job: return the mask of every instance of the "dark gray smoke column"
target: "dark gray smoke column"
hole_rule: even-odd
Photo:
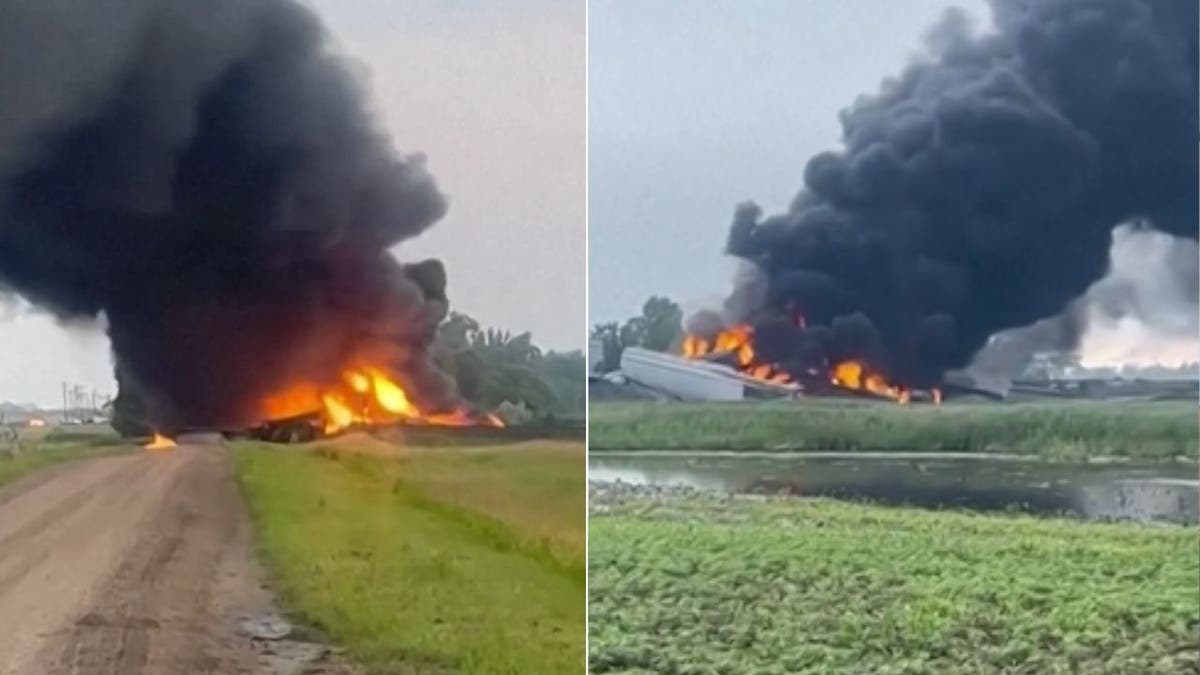
[[[1126,219],[1143,218],[1165,232],[1196,239],[1198,174],[1197,37],[1200,24],[1196,0],[994,0],[995,33],[972,36],[961,13],[953,12],[929,35],[929,55],[842,112],[844,150],[816,155],[806,166],[803,189],[786,213],[762,219],[753,204],[740,207],[729,237],[728,252],[759,264],[769,279],[765,305],[749,318],[758,326],[759,354],[796,372],[825,360],[860,357],[906,384],[935,384],[947,368],[962,367],[993,333],[1057,314],[1105,273],[1112,228]],[[801,331],[789,318],[793,312],[803,312],[810,328]]]
[[[329,49],[322,27],[310,12],[290,0],[92,2],[17,0],[0,9],[0,173],[0,281],[61,316],[106,316],[121,382],[136,387],[158,428],[240,425],[260,421],[262,398],[295,381],[332,382],[350,358],[390,364],[419,404],[437,410],[454,402],[454,386],[434,368],[427,350],[446,307],[444,271],[436,261],[402,267],[386,249],[423,231],[442,216],[447,206],[419,158],[402,158],[370,120],[359,81]]]

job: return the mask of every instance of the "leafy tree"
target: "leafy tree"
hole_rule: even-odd
[[[434,346],[434,358],[445,372],[456,381],[459,391],[465,399],[486,410],[493,410],[506,402],[511,406],[521,406],[537,417],[582,417],[586,403],[586,359],[581,351],[559,352],[544,352],[533,343],[531,333],[516,333],[483,327],[470,316],[454,312],[441,324]],[[122,436],[144,436],[152,433],[145,420],[145,408],[131,387],[123,385],[121,375],[117,373],[118,394],[112,405],[112,425]]]
[[[470,347],[475,336],[480,332],[480,327],[477,321],[467,315],[456,312],[451,312],[439,327],[437,338],[440,346],[455,350]]]
[[[665,351],[671,348],[681,335],[683,314],[681,307],[666,297],[653,296],[645,302],[640,318],[642,337],[641,346],[656,351]]]
[[[615,322],[596,324],[593,328],[590,335],[592,339],[600,341],[602,348],[602,362],[600,368],[601,372],[610,372],[619,369],[620,355],[625,346],[622,337],[619,325]]]
[[[607,372],[619,369],[620,355],[626,347],[635,346],[658,351],[668,351],[681,336],[683,312],[679,305],[665,297],[652,296],[644,303],[641,315],[633,317],[622,324],[614,322],[594,325],[590,337],[601,342],[603,351],[601,370]]]
[[[531,334],[527,332],[516,334],[496,329],[484,329],[472,317],[459,313],[451,313],[440,328],[435,348],[437,361],[457,381],[460,392],[466,399],[483,408],[493,409],[505,402],[524,405],[536,416],[579,416],[583,414],[586,398],[586,360],[581,351],[565,352],[544,352],[533,343]]]
[[[582,416],[586,406],[587,393],[586,382],[587,358],[581,350],[572,350],[565,352],[551,351],[545,354],[539,363],[538,371],[553,391],[556,404],[555,410],[565,415]]]

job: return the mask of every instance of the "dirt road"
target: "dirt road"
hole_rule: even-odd
[[[31,477],[0,492],[0,675],[176,675],[196,673],[272,673],[264,667],[261,654],[238,629],[239,617],[270,611],[270,596],[260,587],[258,570],[252,559],[249,527],[224,449],[217,447],[182,447],[64,465]]]

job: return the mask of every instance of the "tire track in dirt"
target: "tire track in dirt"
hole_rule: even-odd
[[[181,446],[173,450],[86,461],[58,470],[46,479],[18,485],[0,497],[0,632],[4,643],[0,653],[0,673],[7,675],[170,675],[208,673],[225,675],[286,672],[263,664],[262,649],[237,631],[239,617],[270,612],[271,602],[252,557],[250,529],[224,448]]]

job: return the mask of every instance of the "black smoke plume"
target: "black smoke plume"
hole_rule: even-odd
[[[1154,337],[1159,346],[1200,342],[1200,249],[1196,240],[1170,236],[1139,223],[1127,223],[1114,228],[1108,272],[1061,313],[1026,326],[996,333],[973,358],[965,374],[978,384],[996,390],[1006,390],[1010,382],[1024,374],[1039,352],[1069,353],[1080,347],[1081,332],[1091,349],[1131,357],[1144,351],[1136,340],[1143,337],[1127,337],[1115,331],[1115,327],[1129,320]],[[1180,349],[1174,348],[1166,355],[1168,360],[1179,357]],[[1192,353],[1191,360],[1200,359],[1200,353]]]
[[[334,382],[342,365],[357,357],[390,364],[419,404],[436,411],[455,403],[455,386],[434,367],[427,349],[447,308],[444,269],[437,261],[401,266],[387,249],[425,230],[443,215],[447,205],[419,157],[401,157],[373,122],[352,65],[331,53],[323,27],[308,10],[289,0],[143,0],[117,3],[15,0],[0,9],[0,199],[0,282],[61,317],[102,316],[107,320],[119,380],[143,399],[150,421],[163,431],[191,426],[237,427],[261,422],[263,399],[295,381]]]
[[[1198,3],[1192,0],[993,0],[994,31],[974,35],[961,12],[951,11],[929,35],[927,55],[842,112],[843,149],[814,156],[806,166],[803,189],[785,213],[763,219],[756,205],[741,205],[730,231],[728,252],[757,264],[769,280],[761,305],[740,318],[754,322],[760,357],[795,372],[845,358],[861,358],[900,382],[925,386],[939,382],[947,369],[964,366],[993,333],[1060,314],[1106,271],[1112,229],[1124,220],[1143,219],[1165,233],[1197,238],[1198,141],[1197,68]],[[1078,339],[1079,325],[1066,319],[1056,325],[1066,343]],[[804,314],[808,328],[796,327],[796,313]]]

